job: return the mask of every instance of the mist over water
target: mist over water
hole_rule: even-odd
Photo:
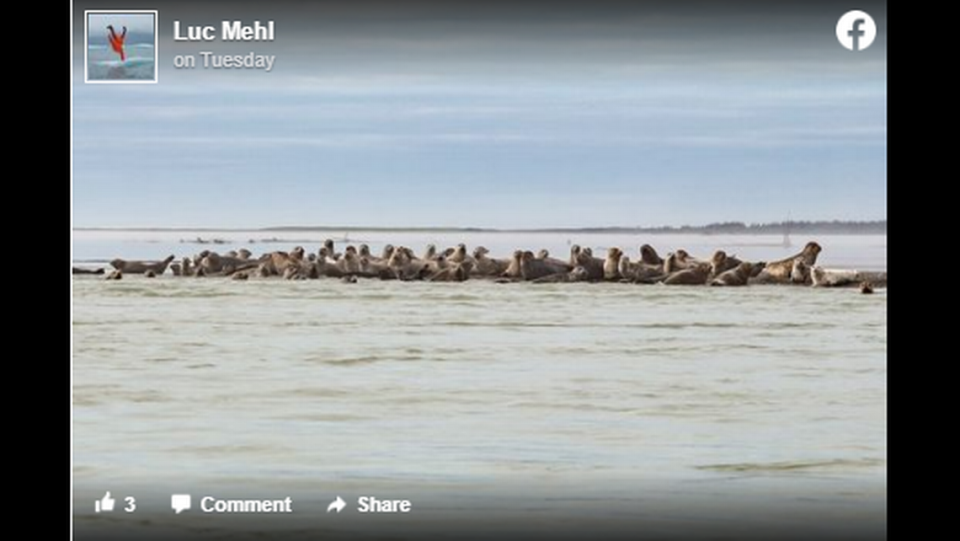
[[[652,537],[680,524],[712,529],[748,515],[758,530],[795,521],[806,533],[848,522],[885,531],[887,322],[886,289],[864,296],[855,290],[776,286],[726,288],[646,286],[619,284],[498,284],[474,279],[461,284],[431,283],[252,280],[165,277],[126,276],[119,282],[86,275],[73,278],[73,463],[76,531],[114,523],[135,533],[172,520],[180,533],[204,532],[214,527],[242,527],[252,536],[274,524],[333,529],[363,522],[353,512],[357,495],[411,498],[418,516],[443,521],[495,515],[556,525],[586,514],[609,523],[644,523]],[[498,256],[513,248],[547,248],[564,258],[567,240],[586,246],[623,246],[632,257],[644,241],[664,252],[682,247],[702,257],[716,244],[743,257],[772,259],[800,249],[775,246],[782,238],[630,237],[539,235],[348,233],[357,242],[407,244],[419,252],[425,243],[483,242]],[[227,245],[180,244],[180,233],[77,234],[74,260],[192,255],[202,249],[290,250],[294,244],[246,244],[248,233],[230,234]],[[173,521],[168,494],[189,492],[294,498],[300,515],[268,522],[186,513]],[[825,263],[886,268],[885,237],[820,237]],[[142,505],[136,517],[93,515],[92,502],[106,491],[140,494]],[[351,503],[342,522],[323,522],[324,508],[338,494]],[[402,535],[404,522],[389,523]],[[827,517],[812,525],[809,516]]]

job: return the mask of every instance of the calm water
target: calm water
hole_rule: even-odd
[[[478,281],[455,284],[257,280],[126,277],[118,283],[81,275],[73,279],[73,451],[76,531],[96,527],[142,530],[166,525],[175,532],[197,533],[224,526],[254,532],[267,523],[191,512],[171,519],[169,493],[294,497],[299,513],[276,523],[307,535],[319,528],[335,532],[371,524],[353,511],[358,494],[413,499],[416,512],[440,530],[445,521],[475,521],[472,532],[539,520],[554,527],[581,519],[643,524],[648,535],[666,537],[693,524],[708,531],[747,515],[754,532],[790,523],[815,535],[817,528],[885,531],[887,323],[886,289],[871,296],[854,291],[789,287],[681,288],[611,284],[504,285]],[[129,233],[77,235],[73,259],[88,262],[113,258],[193,254],[203,247]],[[747,258],[780,258],[779,237],[573,238],[582,245],[633,247],[648,241],[664,253],[681,245],[698,256],[718,245]],[[886,243],[884,237],[821,237],[826,264],[885,269]],[[563,257],[568,239],[564,235],[477,237],[501,256],[513,247],[546,248]],[[107,490],[139,497],[136,514],[94,515],[92,502]],[[419,252],[426,241],[445,246],[460,240],[412,235],[365,239],[375,251],[384,242],[411,245]],[[325,514],[326,505],[339,494],[351,504],[336,521]],[[376,517],[400,537],[411,523],[395,517]],[[254,252],[282,247],[254,244]]]

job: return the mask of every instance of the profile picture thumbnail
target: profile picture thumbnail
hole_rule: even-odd
[[[157,81],[157,11],[85,11],[85,42],[86,50],[85,63],[86,75],[85,79],[87,83],[110,82],[152,83]]]

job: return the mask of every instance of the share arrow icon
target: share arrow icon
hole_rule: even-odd
[[[332,510],[334,510],[338,513],[346,507],[346,502],[338,495],[336,499],[328,505],[327,511],[328,513]]]

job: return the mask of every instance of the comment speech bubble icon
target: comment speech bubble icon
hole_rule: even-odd
[[[174,511],[178,514],[185,510],[189,510],[191,507],[191,496],[188,494],[175,494],[171,496],[171,506]]]

